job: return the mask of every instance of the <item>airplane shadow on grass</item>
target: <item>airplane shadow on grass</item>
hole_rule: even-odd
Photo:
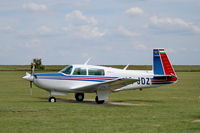
[[[138,102],[151,103],[162,103],[162,101],[156,100],[146,100],[132,99],[131,100],[129,99],[127,100],[116,100],[113,102]]]

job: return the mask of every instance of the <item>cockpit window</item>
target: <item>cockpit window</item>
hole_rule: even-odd
[[[67,74],[71,74],[72,68],[74,67],[70,66],[68,66],[66,67],[59,72],[61,72]]]
[[[88,75],[105,75],[104,70],[102,69],[89,69],[88,71]]]
[[[74,73],[73,71],[73,75],[86,75],[86,69],[84,68],[75,68]]]

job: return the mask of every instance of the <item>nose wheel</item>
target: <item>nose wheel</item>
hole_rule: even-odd
[[[75,93],[75,97],[76,101],[81,102],[84,100],[84,93]]]
[[[53,102],[52,103],[56,102],[56,98],[54,97],[50,97],[49,100],[49,102]]]

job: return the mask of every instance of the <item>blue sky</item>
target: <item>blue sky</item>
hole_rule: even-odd
[[[0,0],[0,65],[13,64],[19,64],[21,65],[30,64],[32,58],[42,58],[44,64],[48,65],[57,64],[74,64],[84,63],[88,58],[92,57],[91,64],[119,64],[148,65],[152,64],[152,48],[165,48],[173,64],[180,65],[200,65],[199,55],[200,51],[200,0],[76,0],[72,1],[68,0],[7,0]]]

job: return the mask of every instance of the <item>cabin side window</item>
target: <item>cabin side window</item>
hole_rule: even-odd
[[[105,75],[105,73],[103,69],[88,69],[88,75]]]
[[[67,74],[71,74],[72,68],[74,67],[70,66],[68,66],[66,67],[59,72],[61,72]]]
[[[75,68],[74,73],[73,71],[73,75],[86,75],[87,73],[86,74],[86,69],[84,68]]]

